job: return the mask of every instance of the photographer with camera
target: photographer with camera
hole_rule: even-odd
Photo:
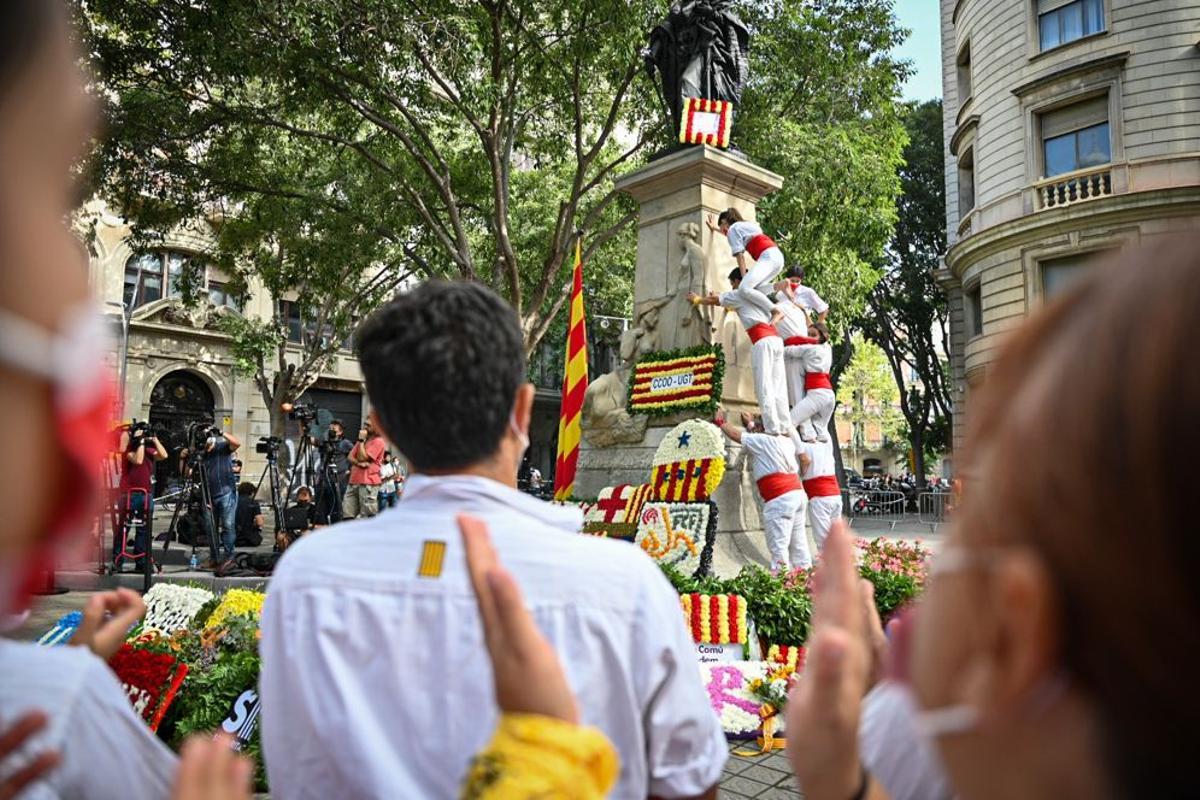
[[[381,469],[386,449],[384,441],[375,430],[373,424],[368,420],[360,431],[358,438],[348,455],[351,466],[348,484],[343,503],[343,517],[348,520],[357,517],[372,517],[378,513],[378,494],[382,483]]]
[[[241,442],[231,433],[224,433],[216,426],[208,425],[194,429],[192,446],[198,451],[212,507],[212,515],[204,514],[202,518],[210,543],[210,559],[203,568],[212,570],[233,557],[236,539],[237,483],[234,471],[232,454],[241,446]],[[188,459],[192,452],[186,448],[180,457]],[[214,524],[220,531],[220,539],[216,531],[209,528]]]
[[[261,504],[255,499],[256,489],[255,484],[248,482],[243,482],[238,485],[236,511],[235,517],[236,523],[236,532],[235,547],[256,547],[262,544],[263,537],[262,530],[265,524]]]
[[[332,419],[328,426],[323,450],[328,466],[332,470],[331,481],[319,487],[318,508],[318,517],[333,523],[342,520],[342,507],[351,468],[349,455],[355,444],[344,437],[344,423],[339,419]]]
[[[131,517],[142,521],[136,528],[133,548],[135,553],[144,554],[148,551],[150,539],[149,523],[153,505],[153,494],[152,487],[155,462],[165,460],[169,454],[160,439],[151,432],[147,422],[133,420],[127,429],[121,432],[119,450],[122,455],[119,488],[119,528],[113,538],[112,552],[114,569],[119,571],[123,565],[122,535],[129,535],[128,521]]]

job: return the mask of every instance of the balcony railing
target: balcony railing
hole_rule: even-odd
[[[1038,182],[1034,187],[1037,194],[1037,207],[1039,211],[1071,205],[1112,195],[1113,191],[1112,168],[1110,164],[1101,167],[1075,171]]]
[[[961,220],[958,226],[958,238],[961,240],[971,235],[973,228],[973,211],[967,213]]]

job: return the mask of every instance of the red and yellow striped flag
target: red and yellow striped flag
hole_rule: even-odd
[[[582,278],[582,257],[581,240],[577,239],[566,351],[564,378],[562,391],[554,490],[555,499],[565,500],[573,494],[581,433],[581,417],[584,398],[588,383],[587,343]]]

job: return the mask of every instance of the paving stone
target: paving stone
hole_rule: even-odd
[[[803,800],[803,796],[796,790],[777,786],[768,788],[756,796],[755,800]]]
[[[726,770],[734,774],[740,774],[750,767],[754,766],[754,762],[745,758],[731,755],[727,761],[725,767]]]
[[[753,765],[740,773],[744,777],[761,782],[770,786],[774,786],[786,781],[791,777],[789,773],[769,767],[764,764],[759,763]]]
[[[754,798],[757,798],[768,790],[774,788],[767,784],[746,778],[741,775],[737,775],[722,782],[721,785],[722,792],[731,792]]]
[[[792,770],[790,764],[785,756],[777,752],[766,756],[760,759],[760,763],[773,769],[786,772],[790,775]]]

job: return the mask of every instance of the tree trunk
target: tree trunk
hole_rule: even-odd
[[[270,426],[270,435],[281,439],[285,438],[288,413],[281,408],[284,403],[293,402],[291,381],[287,372],[277,372],[274,378],[268,409]],[[278,464],[285,487],[290,473],[292,455],[285,444],[279,448]]]
[[[837,432],[836,415],[836,404],[834,413],[831,417],[828,426],[828,433],[831,442],[835,464],[835,470],[839,485],[844,490],[848,488],[844,471],[844,465]]]
[[[912,450],[912,459],[915,482],[918,490],[926,489],[925,466],[923,447],[923,430],[921,426],[915,426],[910,422],[910,435],[909,439]]]

